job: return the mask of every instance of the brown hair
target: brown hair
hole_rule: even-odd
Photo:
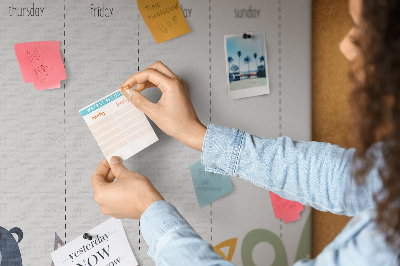
[[[379,174],[382,181],[382,188],[374,197],[377,212],[376,221],[381,232],[386,236],[386,240],[389,245],[398,250],[400,249],[400,18],[400,0],[363,0],[361,34],[355,42],[361,51],[362,61],[361,66],[354,66],[350,74],[354,89],[351,95],[350,101],[352,108],[354,120],[354,130],[357,143],[357,149],[355,160],[362,163],[357,165],[354,174],[355,179],[360,184],[365,180],[367,175],[374,166],[377,158],[367,150],[377,141],[382,141],[382,158],[385,165],[379,169]],[[357,77],[358,69],[363,73],[362,78]]]

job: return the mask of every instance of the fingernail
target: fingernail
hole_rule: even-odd
[[[122,162],[122,160],[118,157],[117,156],[113,156],[110,160],[110,164],[118,164]]]
[[[125,95],[128,99],[129,101],[131,99],[132,95],[132,91],[129,89],[125,90],[124,91],[126,95]]]

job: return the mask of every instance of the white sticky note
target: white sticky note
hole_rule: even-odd
[[[79,111],[88,126],[101,149],[108,162],[112,156],[118,156],[123,160],[127,159],[145,148],[156,142],[158,138],[151,126],[144,113],[139,110],[118,90],[109,95],[84,108]]]
[[[123,265],[138,265],[137,261],[128,242],[121,220],[111,218],[98,226],[87,232],[93,237],[92,240],[84,239],[83,234],[70,242],[51,253],[52,259],[55,266],[84,266],[93,265],[100,266]]]

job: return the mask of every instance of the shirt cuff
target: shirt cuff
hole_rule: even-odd
[[[236,176],[241,153],[243,149],[245,132],[237,129],[214,125],[209,123],[203,143],[201,161],[204,166],[206,171],[218,173],[223,175]]]
[[[167,232],[176,230],[182,227],[190,227],[186,220],[182,217],[173,205],[165,201],[161,200],[152,203],[145,211],[141,216],[140,220],[143,237],[149,246],[149,249],[147,255],[154,260],[157,256],[157,246],[160,240]]]

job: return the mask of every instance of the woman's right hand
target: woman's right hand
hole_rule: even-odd
[[[134,106],[143,112],[162,130],[167,134],[188,146],[197,150],[201,151],[206,131],[206,127],[199,120],[192,104],[190,98],[186,84],[167,67],[161,62],[157,62],[145,70],[137,73],[128,78],[122,85],[121,89],[125,97],[129,99]],[[150,87],[157,87],[162,91],[162,96],[157,103],[153,103],[144,97],[140,92]],[[136,85],[136,89],[130,89]]]

